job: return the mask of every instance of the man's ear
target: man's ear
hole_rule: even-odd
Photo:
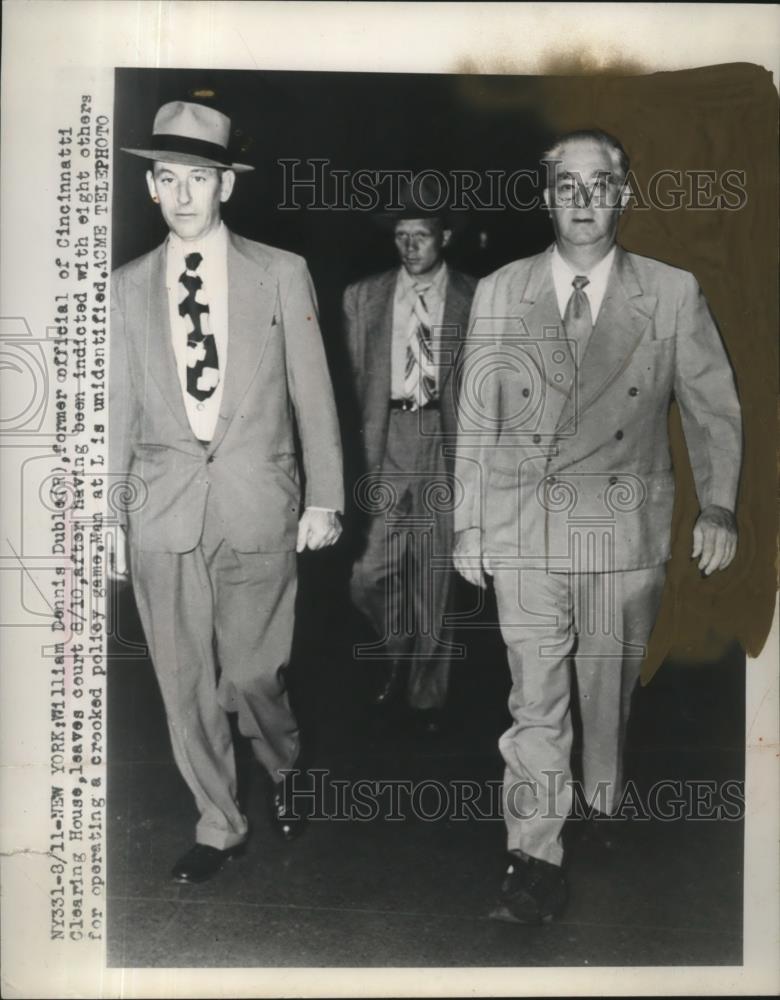
[[[546,207],[549,212],[550,206],[550,199],[549,188],[545,187],[543,190],[543,199]]]
[[[147,170],[145,176],[150,196],[153,202],[159,203],[159,198],[156,189],[156,185],[152,170]]]
[[[235,182],[235,171],[226,168],[221,175],[220,201],[224,203],[228,201],[232,193]]]
[[[448,246],[451,240],[452,236],[452,230],[448,228],[444,228],[442,231],[442,249]]]

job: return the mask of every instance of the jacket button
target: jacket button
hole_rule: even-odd
[[[639,391],[637,387],[633,386],[628,389],[628,394],[633,397],[637,396]]]
[[[609,485],[616,485],[618,482],[618,477],[614,476],[610,476],[609,479]]]
[[[615,435],[616,440],[622,440],[624,436],[624,434],[622,430],[618,430]]]
[[[534,444],[538,444],[542,441],[541,435],[538,434],[534,434],[532,439]]]
[[[213,462],[215,457],[213,454],[208,456],[207,461],[209,464]]]
[[[523,388],[522,393],[523,397],[528,398],[530,395],[530,390],[526,387],[527,388]]]
[[[547,483],[550,487],[551,486],[555,485],[557,481],[555,476],[550,476],[548,477],[547,478]]]

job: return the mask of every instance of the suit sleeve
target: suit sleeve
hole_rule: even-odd
[[[289,392],[296,414],[303,455],[303,462],[306,479],[306,506],[344,511],[343,467],[340,438],[334,397],[319,325],[315,290],[305,261],[299,258],[295,263],[282,299]]]
[[[462,490],[462,498],[454,511],[454,527],[456,532],[476,528],[483,529],[483,517],[491,454],[497,439],[500,408],[498,368],[492,359],[498,346],[493,330],[495,279],[490,276],[477,284],[468,322],[468,332],[461,362],[456,373],[458,380],[457,403],[455,477]]]
[[[117,513],[120,525],[127,526],[127,504],[143,500],[138,494],[140,484],[133,485],[130,479],[130,468],[139,431],[140,413],[138,400],[132,382],[128,360],[124,305],[121,276],[114,274],[111,280],[111,304],[109,382],[109,443],[110,501],[111,513]]]
[[[732,369],[716,326],[700,288],[692,275],[686,275],[682,299],[678,309],[676,363],[674,391],[681,415],[683,428],[701,508],[715,504],[734,511],[736,506],[742,451],[741,411]]]

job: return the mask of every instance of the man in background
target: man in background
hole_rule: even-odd
[[[366,616],[378,638],[374,653],[381,660],[374,700],[379,707],[391,704],[403,688],[417,726],[430,735],[440,732],[448,689],[452,635],[444,620],[453,585],[451,554],[454,504],[457,497],[453,476],[457,380],[452,370],[465,333],[475,280],[446,265],[443,255],[452,238],[452,227],[441,211],[421,207],[436,204],[438,192],[412,181],[401,193],[402,210],[379,218],[393,234],[400,266],[349,285],[343,296],[345,330],[359,410],[362,477],[355,483],[354,500],[367,522],[364,549],[354,565],[351,587],[354,604]]]

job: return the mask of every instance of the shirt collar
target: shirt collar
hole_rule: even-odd
[[[400,278],[403,288],[411,293],[416,294],[415,285],[419,283],[432,286],[436,292],[442,295],[447,273],[446,263],[442,261],[437,271],[431,276],[427,275],[423,278],[410,275],[402,265],[400,269]]]
[[[552,251],[551,264],[554,278],[563,284],[570,285],[574,277],[584,273],[589,279],[592,286],[605,285],[616,253],[615,244],[604,258],[603,258],[587,272],[574,270],[568,262],[564,259],[555,244]]]
[[[204,260],[213,260],[226,253],[227,243],[227,228],[221,220],[217,227],[201,239],[194,241],[182,241],[173,231],[169,232],[168,241],[169,254],[175,258],[182,259],[192,252],[199,252]]]

